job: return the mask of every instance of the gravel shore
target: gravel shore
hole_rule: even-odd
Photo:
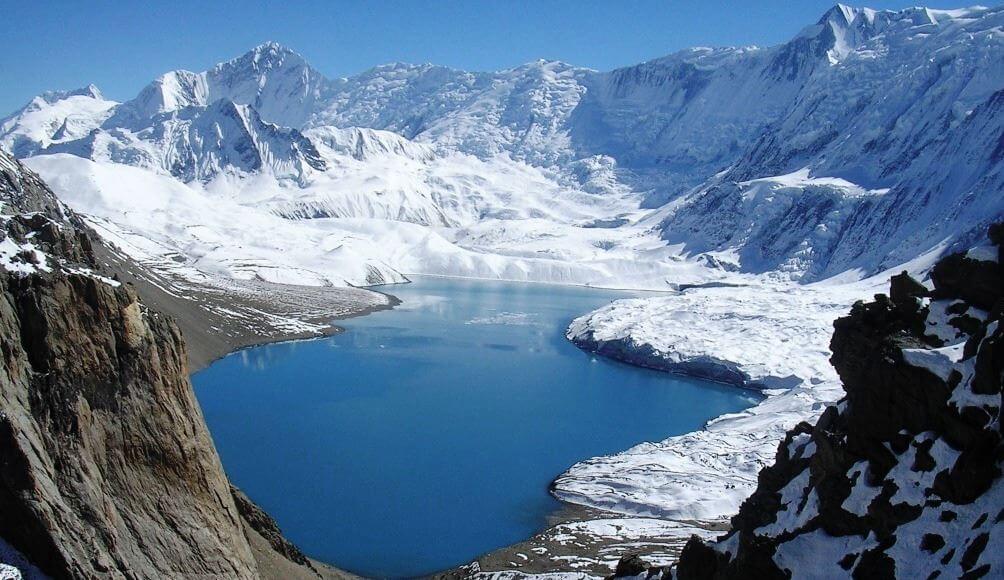
[[[241,280],[214,278],[194,281],[139,264],[104,243],[95,243],[95,252],[102,264],[122,281],[134,285],[149,306],[174,318],[183,333],[188,350],[190,372],[197,372],[216,360],[234,351],[272,342],[327,336],[341,331],[334,321],[392,308],[401,302],[389,294],[361,288],[301,286],[272,283],[260,280]]]

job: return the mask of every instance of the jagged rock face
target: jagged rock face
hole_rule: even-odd
[[[37,212],[58,220],[65,219],[66,215],[60,203],[38,176],[32,172],[25,170],[23,165],[8,155],[0,148],[0,205],[0,214]]]
[[[0,494],[0,534],[51,575],[62,577],[175,575],[184,573],[250,577],[255,569],[226,480],[187,379],[186,355],[177,328],[169,321],[144,310],[128,287],[114,287],[90,276],[52,273],[22,278],[1,275],[0,330],[3,355],[3,415],[0,419],[0,462],[3,466]]]
[[[258,571],[236,503],[189,383],[186,352],[179,330],[171,320],[145,308],[131,288],[96,273],[97,266],[87,235],[37,176],[0,151],[0,188],[6,216],[0,217],[0,513],[0,536],[52,577],[101,578],[180,577],[258,577]]]
[[[873,303],[856,303],[849,316],[837,320],[831,345],[833,361],[848,394],[837,406],[828,408],[814,427],[803,423],[790,432],[779,448],[775,464],[760,473],[758,488],[732,520],[732,531],[710,545],[693,538],[684,550],[674,572],[676,578],[787,578],[819,574],[826,577],[994,577],[1004,572],[1004,554],[998,549],[1004,539],[1004,483],[1001,478],[1001,462],[1004,457],[999,416],[1004,375],[1004,272],[1002,268],[1004,224],[990,229],[994,244],[944,258],[931,272],[934,289],[930,291],[904,274],[893,278],[890,296],[878,295]]]

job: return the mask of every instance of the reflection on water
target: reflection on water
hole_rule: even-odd
[[[414,284],[386,287],[404,302],[396,309],[342,322],[347,331],[321,340],[284,343],[249,349],[223,359],[194,377],[197,394],[231,479],[274,516],[289,537],[311,555],[367,576],[415,576],[468,562],[481,553],[521,540],[540,529],[558,504],[546,493],[549,481],[576,461],[699,428],[709,418],[750,406],[748,395],[735,389],[618,364],[578,350],[563,337],[570,318],[629,294],[570,287],[422,278]]]

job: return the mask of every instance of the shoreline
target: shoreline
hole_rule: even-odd
[[[725,386],[733,387],[758,396],[763,399],[768,396],[763,392],[771,387],[749,377],[731,366],[729,361],[692,361],[674,362],[648,352],[643,348],[633,348],[628,340],[598,341],[590,337],[586,338],[573,337],[566,334],[566,339],[575,346],[583,351],[603,357],[609,360],[639,368],[647,369],[678,376],[701,380]],[[714,421],[717,417],[709,420]]]
[[[104,261],[126,282],[132,283],[151,306],[175,318],[189,348],[189,376],[193,375],[220,359],[253,347],[296,341],[326,338],[345,331],[335,321],[354,318],[397,307],[402,301],[387,291],[397,283],[358,288],[333,288],[268,285],[267,290],[277,292],[276,301],[269,303],[235,293],[186,287],[175,294],[164,288],[177,288],[172,282],[146,269],[142,272],[126,271],[121,266],[129,263],[110,248]],[[537,533],[515,544],[490,550],[468,564],[430,574],[429,578],[458,578],[481,572],[512,570],[522,572],[559,570],[605,574],[611,562],[598,559],[600,552],[627,549],[624,538],[591,533],[590,525],[634,529],[632,550],[656,555],[661,558],[675,557],[691,534],[714,534],[723,531],[723,521],[629,515],[570,501],[555,493],[554,484],[564,473],[557,473],[546,493],[561,503]],[[244,305],[265,315],[270,307],[292,295],[311,303],[327,313],[296,317],[300,321],[312,327],[308,330],[290,331],[275,326],[250,332],[239,322],[216,315],[217,308],[234,309]],[[586,347],[566,335],[565,339],[584,350],[640,368],[648,368],[719,383],[762,395],[761,390],[745,381],[725,380],[683,370],[643,364]],[[425,275],[421,277],[523,284],[528,283],[579,287],[589,289],[622,291],[651,296],[677,294],[679,290],[653,290],[619,289],[574,284],[467,278],[451,276]],[[332,308],[323,308],[326,299],[342,298],[353,293],[382,296],[382,303],[366,302],[345,306],[344,301],[336,301]],[[338,569],[336,564],[312,559],[317,567],[338,578],[353,573]],[[577,542],[566,542],[569,530],[575,530]],[[638,536],[637,525],[646,530]]]
[[[335,315],[326,319],[308,319],[304,322],[325,326],[316,332],[308,332],[288,334],[278,333],[274,335],[268,335],[244,342],[232,342],[232,348],[221,353],[207,351],[204,362],[200,360],[198,364],[190,362],[189,367],[189,377],[207,368],[214,363],[227,357],[255,347],[293,342],[316,340],[327,338],[345,332],[344,328],[333,323],[334,321],[351,319],[368,315],[372,313],[394,309],[403,302],[392,294],[363,287],[362,289],[382,295],[388,298],[387,304],[369,306],[353,312]],[[184,337],[188,340],[188,334],[183,331]]]
[[[132,285],[150,308],[172,317],[181,331],[187,349],[189,376],[202,370],[214,362],[233,353],[257,346],[295,340],[305,340],[328,337],[344,331],[333,322],[394,308],[402,302],[397,297],[374,287],[318,287],[271,283],[259,280],[224,280],[214,284],[208,283],[200,284],[161,273],[155,268],[137,262],[95,234],[94,252],[100,263],[121,282]]]
[[[528,538],[490,551],[476,557],[472,562],[425,577],[436,580],[457,580],[481,575],[512,574],[516,576],[553,573],[562,574],[574,573],[600,578],[609,576],[620,557],[629,554],[637,554],[651,562],[665,563],[676,559],[693,534],[708,540],[729,530],[729,520],[689,520],[627,515],[560,500],[561,506],[547,516],[545,526]]]
[[[613,454],[583,460],[553,479],[549,492],[560,502],[613,515],[613,519],[592,521],[593,530],[611,532],[608,536],[584,534],[591,526],[559,526],[535,535],[531,540],[487,553],[463,569],[469,572],[527,572],[545,570],[579,573],[589,570],[605,577],[617,560],[607,560],[603,569],[595,559],[624,544],[623,536],[640,527],[656,534],[631,536],[640,545],[676,525],[717,535],[728,529],[728,519],[755,487],[761,464],[771,464],[786,430],[798,422],[811,419],[842,396],[839,380],[829,365],[828,341],[834,319],[846,313],[855,297],[850,294],[806,293],[795,297],[784,293],[760,291],[736,303],[733,289],[710,287],[699,295],[681,292],[674,298],[652,298],[614,303],[575,319],[564,337],[584,351],[632,366],[722,383],[756,394],[759,400],[748,409],[710,419],[701,429],[658,442],[643,443]],[[708,347],[722,333],[742,334],[746,342],[742,356]],[[621,554],[657,551],[656,560],[667,564],[678,555],[671,539],[661,547],[641,545],[621,550]],[[644,304],[643,319],[664,321],[654,327],[630,325],[632,308]],[[695,328],[687,317],[674,316],[674,309],[702,315],[705,324]],[[566,542],[559,557],[549,549],[548,540],[573,537],[570,545]],[[753,325],[747,315],[751,309],[761,314]],[[802,346],[814,343],[818,352],[800,351]],[[786,308],[787,300],[799,302],[800,309]],[[604,312],[618,312],[628,316],[602,316]],[[761,351],[774,353],[775,357],[761,357]],[[582,323],[596,319],[599,325]],[[813,316],[803,314],[809,306]]]
[[[688,288],[677,288],[669,287],[661,289],[619,287],[611,287],[598,285],[564,282],[533,280],[523,280],[504,278],[492,278],[435,274],[401,273],[404,277],[431,278],[468,281],[539,285],[559,286],[620,292],[632,292],[661,295],[678,293],[687,289],[703,287],[703,283],[686,285]],[[393,286],[400,283],[388,283],[380,286]]]

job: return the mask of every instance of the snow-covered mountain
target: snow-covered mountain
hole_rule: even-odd
[[[270,41],[233,60],[219,64],[207,71],[197,73],[181,70],[166,73],[145,87],[136,98],[124,103],[117,112],[113,124],[128,123],[130,119],[142,120],[165,112],[175,111],[191,106],[206,106],[215,101],[226,100],[253,107],[266,121],[288,127],[301,127],[325,100],[330,82],[307,64],[301,56],[289,49]]]
[[[115,126],[107,123],[78,140],[53,143],[45,149],[46,153],[69,153],[82,157],[166,172],[184,182],[207,181],[227,171],[245,175],[267,172],[280,179],[292,179],[302,183],[312,171],[325,171],[326,164],[311,141],[298,131],[263,122],[254,108],[222,99],[205,106],[193,105],[157,113],[146,119],[139,118],[129,125]]]
[[[291,49],[270,42],[204,72],[168,71],[123,104],[105,99],[95,87],[43,94],[0,122],[0,145],[20,158],[99,234],[187,297],[209,288],[227,294],[275,285],[345,286],[406,282],[410,273],[665,290],[656,297],[618,302],[574,321],[568,337],[590,348],[635,342],[638,350],[670,361],[672,370],[721,367],[748,383],[771,387],[761,405],[710,423],[707,429],[579,464],[558,480],[555,490],[564,499],[628,513],[707,519],[737,510],[785,429],[816,417],[841,395],[827,346],[834,318],[857,300],[884,290],[890,273],[929,271],[941,253],[974,244],[989,224],[1004,218],[1004,8],[874,10],[836,6],[785,44],[771,47],[696,48],[605,73],[544,60],[497,72],[467,72],[434,65],[389,64],[344,79],[327,79]]]
[[[765,129],[723,174],[712,179],[663,225],[667,240],[686,240],[696,251],[734,247],[745,267],[760,270],[784,268],[819,278],[860,266],[870,270],[902,263],[945,242],[974,241],[1001,212],[1004,171],[1001,149],[1004,66],[1003,10],[972,9],[946,12],[914,8],[894,13],[839,7],[792,42],[826,39],[825,63],[807,77],[793,103]]]
[[[50,91],[36,97],[18,111],[0,121],[0,145],[18,157],[27,157],[52,144],[79,139],[101,124],[117,103],[104,98],[99,89],[94,84],[80,89],[69,91]]]
[[[536,165],[548,165],[573,159],[569,133],[564,125],[586,90],[586,82],[595,72],[559,62],[541,60],[511,69],[494,73],[471,73],[438,66],[394,64],[375,68],[356,77],[334,82],[330,104],[312,117],[310,125],[366,126],[394,131],[410,138],[485,157],[501,154],[508,154]]]
[[[175,179],[213,200],[222,198],[293,221],[342,220],[324,227],[347,227],[351,219],[390,221],[366,229],[380,248],[372,253],[401,271],[528,278],[555,276],[582,283],[662,287],[682,259],[755,273],[780,271],[787,277],[809,281],[851,271],[856,278],[972,239],[989,223],[1004,216],[1001,107],[1004,96],[1004,8],[881,11],[836,6],[788,42],[774,47],[696,48],[608,73],[542,60],[500,72],[467,72],[434,65],[390,64],[343,79],[327,79],[293,51],[271,42],[204,72],[172,71],[160,77],[121,105],[104,99],[96,89],[43,95],[1,123],[0,144],[22,157],[67,153],[102,163],[137,167]],[[416,250],[414,243],[387,253],[385,246],[400,243],[405,223],[433,229],[422,233],[446,245]],[[475,253],[478,266],[425,252]],[[58,172],[60,162],[45,162],[35,169]],[[545,260],[547,267],[528,267],[524,260]],[[610,268],[608,258],[637,264]]]

